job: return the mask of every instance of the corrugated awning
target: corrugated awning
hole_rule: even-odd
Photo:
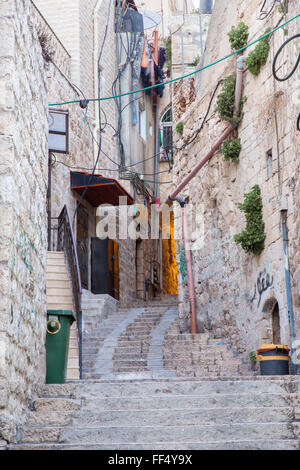
[[[103,204],[110,204],[114,206],[119,206],[119,196],[127,197],[127,205],[134,205],[134,200],[120,184],[116,179],[103,177],[102,175],[93,175],[91,178],[91,174],[83,172],[70,172],[71,185],[71,189],[75,191],[80,195],[82,195],[88,183],[89,185],[84,197],[92,206],[97,207]]]

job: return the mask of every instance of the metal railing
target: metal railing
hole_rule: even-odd
[[[81,308],[81,296],[82,290],[80,273],[76,245],[69,212],[67,206],[64,206],[58,218],[57,233],[57,251],[63,251],[65,254],[66,261],[71,280],[73,297],[74,307],[77,320],[79,319]]]

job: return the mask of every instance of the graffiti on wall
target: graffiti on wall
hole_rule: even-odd
[[[257,307],[259,307],[261,300],[262,294],[270,288],[273,284],[274,278],[270,276],[265,267],[265,269],[264,270],[260,272],[258,276],[255,284],[254,293],[251,299],[252,304],[257,297],[258,295],[258,300]]]

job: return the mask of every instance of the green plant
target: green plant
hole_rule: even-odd
[[[164,45],[166,50],[167,62],[167,66],[168,70],[171,70],[172,66],[172,42],[171,37],[168,38],[164,40]]]
[[[288,0],[283,0],[280,4],[278,8],[278,12],[283,15],[287,14],[288,10]]]
[[[193,63],[191,64],[196,67],[200,62],[200,57],[201,56],[197,55]]]
[[[267,36],[259,41],[254,50],[250,52],[246,60],[246,64],[249,70],[252,74],[257,76],[260,72],[261,67],[266,64],[269,53],[270,48],[269,41],[270,36]],[[264,34],[270,32],[270,28],[268,28]]]
[[[229,40],[231,47],[232,50],[238,50],[246,46],[247,44],[249,32],[248,31],[248,26],[247,26],[242,22],[236,27],[232,26],[232,27],[229,33],[227,33],[229,37]]]
[[[235,97],[236,77],[235,73],[224,79],[222,86],[222,92],[218,95],[216,103],[215,111],[219,114],[220,118],[231,123],[233,126],[237,127],[242,118],[242,111],[243,105],[246,99],[245,97],[241,99],[239,112],[238,116],[234,117],[235,101]]]
[[[231,159],[232,161],[237,162],[239,159],[239,155],[241,151],[241,143],[240,138],[231,138],[226,140],[223,144],[221,148],[221,152],[224,156],[224,159],[227,161]]]
[[[265,225],[262,218],[262,201],[260,189],[258,185],[254,185],[250,192],[244,195],[244,203],[238,203],[237,205],[240,210],[244,212],[246,219],[246,227],[244,231],[239,234],[234,235],[234,239],[236,243],[241,245],[245,252],[251,252],[256,255],[258,255],[263,251],[266,236],[264,232]]]
[[[256,354],[254,351],[251,351],[249,354],[249,358],[252,365],[255,365],[257,363],[257,359]]]
[[[181,135],[183,134],[183,132],[184,126],[182,122],[178,122],[180,123],[177,123],[176,128],[176,132]]]

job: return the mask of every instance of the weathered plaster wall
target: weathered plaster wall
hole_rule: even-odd
[[[48,130],[47,107],[47,78],[30,2],[9,0],[0,4],[0,27],[1,31],[0,62],[0,141],[1,153],[0,176],[0,356],[0,435],[7,439],[16,439],[17,425],[22,423],[22,410],[26,407],[34,383],[45,381],[45,351],[44,347],[46,312],[45,284],[46,248],[47,239],[46,234],[47,221],[46,213],[47,165],[47,134]]]
[[[296,131],[297,105],[295,101],[299,72],[288,82],[278,83],[272,77],[271,66],[274,55],[286,38],[280,29],[271,37],[269,59],[257,78],[246,71],[244,77],[244,94],[247,98],[244,108],[244,117],[239,127],[242,149],[239,163],[226,162],[219,152],[212,158],[182,193],[202,216],[204,220],[204,244],[200,250],[193,252],[195,283],[198,313],[203,327],[219,337],[225,337],[233,346],[246,355],[264,342],[270,342],[271,313],[266,311],[266,301],[275,297],[280,307],[281,341],[290,345],[280,213],[281,195],[288,199],[288,223],[293,285],[293,298],[297,299],[297,264],[299,253],[298,217],[296,189],[298,184],[297,159],[299,155],[299,135]],[[275,27],[281,16],[276,8],[268,20],[261,21],[257,19],[260,2],[237,1],[228,3],[216,0],[207,42],[204,63],[208,64],[228,54],[230,50],[227,34],[231,27],[243,20],[249,27],[249,41],[262,35],[268,26]],[[201,72],[195,80],[196,100],[192,103],[189,97],[190,89],[188,81],[174,86],[174,126],[177,119],[184,122],[184,132],[182,138],[177,135],[177,146],[187,143],[199,127],[207,109],[211,95],[218,81],[234,72],[237,58],[233,57]],[[262,194],[266,239],[265,248],[260,256],[248,255],[233,241],[233,236],[243,230],[245,223],[244,217],[236,205],[255,184],[259,184]],[[225,128],[226,123],[220,120],[214,111],[215,103],[214,99],[206,124],[196,140],[182,151],[175,154],[174,172],[177,185],[207,152]],[[188,307],[186,287],[183,287],[179,274],[181,328],[186,329]],[[273,149],[272,176],[268,177],[266,152]],[[290,1],[287,19],[297,15],[297,1]],[[299,19],[287,26],[289,36],[299,31]],[[299,303],[296,299],[294,306],[295,320],[299,336]],[[287,69],[291,70],[295,57],[286,56]],[[179,207],[176,211],[176,227],[180,228]]]

